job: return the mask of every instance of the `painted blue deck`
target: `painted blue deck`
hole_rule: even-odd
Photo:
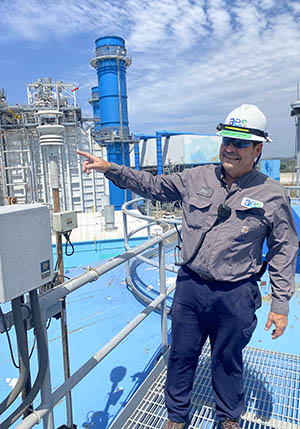
[[[124,240],[120,238],[121,239],[101,240],[79,242],[73,243],[76,250],[72,256],[65,256],[65,244],[63,245],[64,259],[64,267],[66,271],[71,268],[75,268],[79,266],[90,265],[95,262],[99,262],[102,260],[111,258],[120,254],[125,251]],[[137,237],[129,240],[130,247],[134,247],[144,242],[148,238],[142,237]],[[53,260],[56,261],[56,247],[57,246],[53,245]],[[66,251],[71,254],[71,248],[69,244]]]

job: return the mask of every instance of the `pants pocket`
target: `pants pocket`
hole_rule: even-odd
[[[250,326],[242,329],[242,332],[246,340],[250,341],[251,338],[257,325],[257,318],[258,317],[254,316],[254,320],[252,322]]]

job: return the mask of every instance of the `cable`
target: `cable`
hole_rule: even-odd
[[[32,312],[32,321],[36,331],[37,343],[39,362],[39,367],[38,374],[34,383],[30,391],[26,397],[20,405],[1,425],[1,429],[8,429],[28,408],[32,404],[34,399],[37,395],[41,387],[47,371],[48,367],[48,351],[40,310],[39,301],[38,297],[37,290],[34,290],[29,293]]]
[[[33,344],[31,348],[31,350],[29,354],[29,359],[31,359],[31,357],[32,357],[36,342],[36,338],[35,329],[34,332],[34,337]]]
[[[10,393],[0,404],[0,414],[7,410],[8,408],[15,400],[19,395],[24,387],[26,383],[30,373],[28,352],[26,336],[25,327],[23,317],[21,302],[21,297],[18,297],[12,300],[12,309],[15,328],[18,347],[19,355],[19,367],[20,371],[18,380],[14,387]],[[1,311],[3,316],[2,309]]]
[[[61,257],[58,257],[56,263],[54,271],[58,271],[61,263],[62,259]]]
[[[18,369],[19,369],[19,367],[16,363],[14,356],[11,342],[9,334],[9,330],[7,327],[4,314],[0,305],[0,312],[2,319],[3,324],[7,338],[10,352],[11,358],[14,366]]]
[[[182,242],[182,238],[180,232],[176,223],[174,223],[178,236],[180,240],[180,242]]]
[[[63,233],[64,236],[66,240],[65,251],[66,256],[72,256],[74,254],[75,250],[73,244],[70,240],[71,231]],[[71,248],[71,253],[68,253],[68,244],[70,244]]]

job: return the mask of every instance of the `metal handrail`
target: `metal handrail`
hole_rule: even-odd
[[[122,254],[95,268],[88,267],[87,271],[79,276],[64,283],[44,293],[40,298],[40,304],[42,312],[56,304],[59,300],[75,290],[88,283],[96,280],[101,276],[114,268],[121,265],[158,244],[160,288],[160,294],[146,307],[113,338],[103,347],[98,351],[88,360],[50,395],[48,403],[42,403],[28,416],[16,426],[16,429],[28,429],[39,423],[42,418],[46,419],[47,415],[52,412],[55,405],[60,401],[100,362],[152,312],[159,307],[161,308],[161,318],[162,352],[166,351],[167,347],[167,315],[166,298],[175,290],[175,284],[166,288],[165,269],[165,255],[164,242],[175,233],[171,230],[163,234],[155,236],[144,243],[132,249],[126,251]],[[47,429],[53,429],[53,424],[47,426]]]
[[[148,214],[149,210],[149,206],[150,200],[140,197],[127,202],[122,205],[123,219],[124,241],[124,245],[126,250],[130,249],[129,243],[129,239],[138,232],[142,231],[144,229],[148,229],[148,236],[150,239],[150,227],[156,224],[159,225],[173,225],[178,224],[179,226],[178,230],[181,230],[182,218],[156,218]],[[128,230],[127,216],[128,216],[143,220],[146,222],[144,226],[140,226],[134,230],[129,233]],[[147,215],[133,211],[129,210],[129,206],[142,201],[146,202],[147,206]],[[160,264],[147,257],[138,254],[137,259],[155,267],[159,268]],[[126,280],[127,284],[132,285],[132,281],[130,273],[130,264],[129,260],[126,264]],[[165,265],[165,270],[172,272],[177,272],[178,268],[174,267],[174,265]],[[170,230],[174,236],[177,232],[174,228]],[[178,244],[180,244],[180,237],[177,235]]]
[[[300,186],[298,185],[284,185],[284,187],[287,191],[289,196],[292,198],[294,198],[299,199],[300,193]],[[291,195],[292,191],[296,191],[296,195],[292,196]]]

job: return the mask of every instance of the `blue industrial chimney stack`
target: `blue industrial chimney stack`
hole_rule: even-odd
[[[96,141],[107,148],[107,157],[108,161],[120,164],[130,165],[129,156],[129,143],[133,141],[133,136],[129,134],[129,128],[127,102],[126,70],[131,63],[131,59],[126,56],[125,42],[122,38],[115,36],[97,38],[95,56],[91,61],[91,65],[97,70],[98,80],[98,87],[92,88],[92,100],[95,96],[93,105],[94,117],[100,118],[100,123],[96,122],[95,126],[96,132]],[[123,203],[131,198],[130,192],[121,189],[109,182],[110,198],[110,204],[115,206],[115,210],[120,210]]]
[[[89,104],[92,106],[93,110],[93,115],[96,120],[95,123],[95,128],[98,129],[99,129],[100,125],[100,113],[99,94],[99,89],[97,85],[96,87],[92,87],[91,99],[89,100]]]

